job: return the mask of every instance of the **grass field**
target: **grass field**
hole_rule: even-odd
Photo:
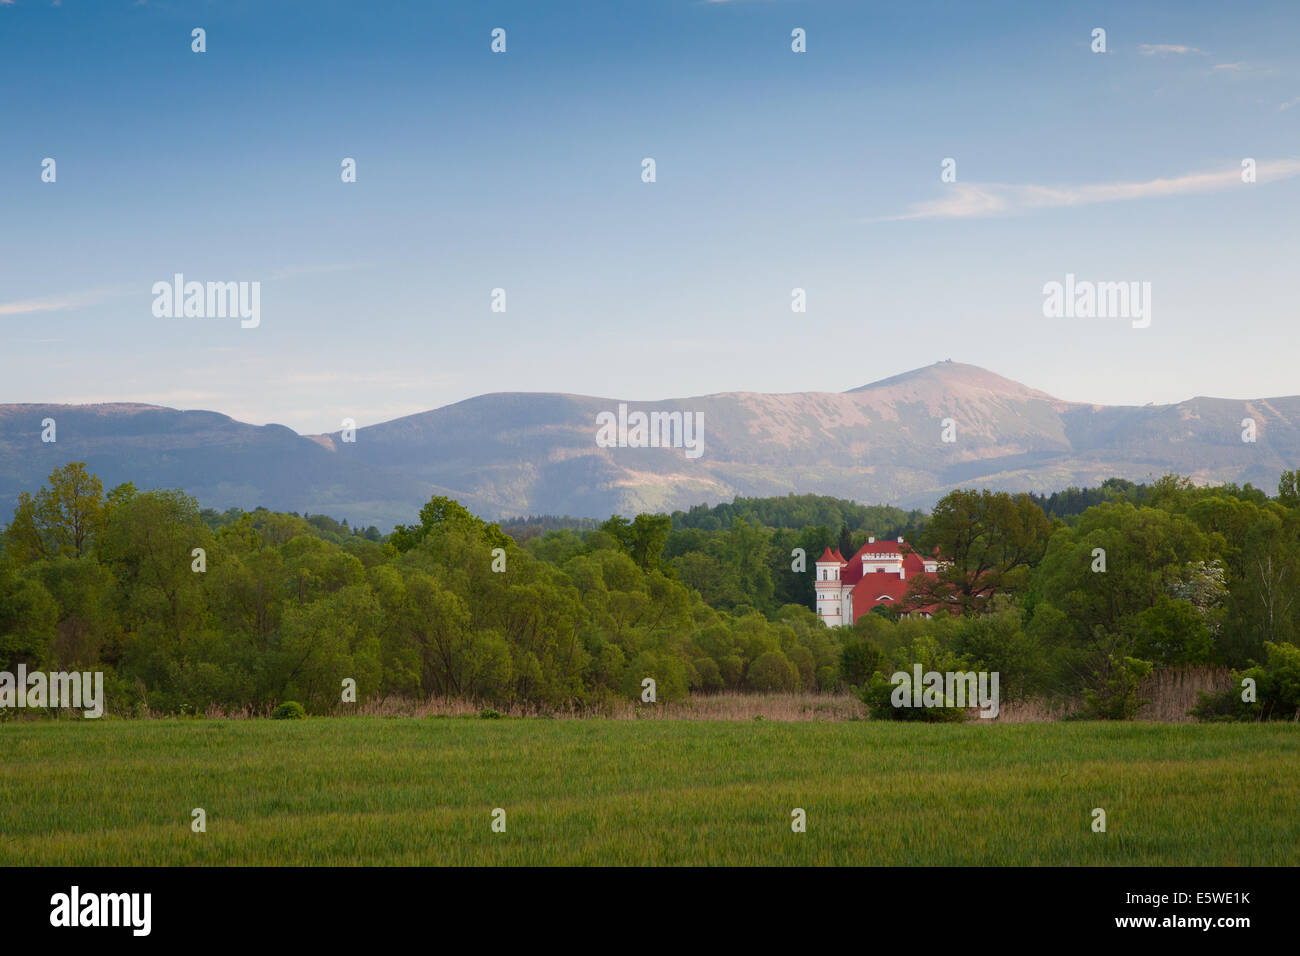
[[[1300,729],[1295,724],[1245,725],[1096,724],[910,725],[863,721],[813,723],[675,721],[320,718],[303,721],[205,720],[11,722],[0,726],[0,864],[74,865],[529,864],[1081,864],[1300,865]],[[207,833],[191,832],[191,809],[207,812]],[[791,810],[807,812],[807,833],[791,832]],[[1106,809],[1107,833],[1093,833],[1091,810]],[[491,832],[492,810],[506,810],[506,832]]]

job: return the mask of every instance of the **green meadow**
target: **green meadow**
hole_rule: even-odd
[[[1062,865],[1300,865],[1300,727],[1293,723],[1222,725],[1091,723],[929,725],[863,721],[826,722],[412,718],[317,718],[299,721],[189,719],[13,722],[0,725],[0,865],[642,865]],[[191,811],[206,810],[206,833],[192,832]],[[792,832],[792,809],[806,811],[807,832]],[[1094,807],[1106,811],[1106,833],[1092,830]],[[495,808],[505,810],[505,832],[491,828]]]

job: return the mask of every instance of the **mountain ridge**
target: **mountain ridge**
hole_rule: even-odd
[[[1269,487],[1300,458],[1300,395],[1239,400],[1198,396],[1176,404],[1111,406],[1063,400],[976,366],[948,361],[926,366],[840,392],[724,392],[649,402],[558,392],[495,392],[358,428],[351,443],[339,431],[306,436],[280,424],[246,424],[222,413],[127,402],[72,405],[0,404],[0,520],[6,519],[21,490],[34,491],[59,464],[83,459],[109,486],[129,479],[141,487],[181,487],[207,507],[257,507],[324,513],[385,527],[410,520],[431,494],[448,494],[488,518],[540,513],[600,517],[791,492],[827,494],[865,503],[926,507],[948,490],[962,485],[1047,492],[1117,477],[1143,481],[1174,471],[1200,481],[1233,481]],[[622,404],[630,410],[699,413],[703,416],[703,454],[692,460],[679,448],[603,448],[596,445],[596,416]],[[57,442],[40,442],[41,419],[57,419]],[[1243,418],[1256,420],[1257,442],[1242,442]]]

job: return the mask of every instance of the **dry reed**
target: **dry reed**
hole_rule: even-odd
[[[468,699],[437,697],[422,701],[398,697],[377,698],[354,706],[338,706],[330,716],[413,717],[477,717],[487,710],[511,718],[579,719],[583,718],[730,721],[762,719],[784,722],[866,720],[866,706],[851,693],[753,693],[727,692],[718,694],[693,696],[684,700],[649,704],[633,701],[618,701],[598,706],[542,707],[525,703],[492,704]],[[1158,670],[1141,685],[1138,697],[1147,701],[1138,712],[1138,720],[1175,723],[1192,721],[1188,713],[1198,702],[1197,691],[1221,691],[1232,684],[1228,668],[1187,667]],[[1034,699],[1002,703],[996,723],[1051,722],[1080,712],[1081,700]],[[206,709],[203,716],[216,719],[249,719],[269,717],[274,706],[224,708],[214,704]],[[970,709],[971,719],[977,719],[977,709]]]

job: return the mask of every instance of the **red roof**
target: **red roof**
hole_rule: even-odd
[[[906,545],[893,540],[885,540],[883,541],[870,541],[862,547],[859,553],[878,554],[884,553],[889,554],[899,553]]]
[[[880,603],[896,605],[904,601],[912,576],[926,573],[924,558],[905,542],[890,539],[864,544],[848,563],[841,576],[841,584],[852,588],[854,621]],[[896,571],[864,573],[864,558],[886,554],[899,554],[904,575],[901,579]],[[909,609],[932,614],[937,605]]]
[[[841,564],[847,563],[843,557],[838,548],[836,548],[833,553],[833,557],[839,560]]]
[[[859,580],[863,575],[863,564],[855,554],[855,559],[847,564],[846,568],[842,571],[840,579],[843,584],[850,585]]]
[[[880,604],[896,606],[902,602],[910,584],[910,579],[905,580],[894,574],[883,573],[865,575],[854,587],[852,593],[852,603],[854,623],[862,616]],[[940,605],[932,604],[918,607],[909,607],[908,610],[932,614]]]
[[[822,556],[818,559],[816,563],[826,563],[838,561],[842,563],[843,559],[832,553],[830,547],[827,546]]]
[[[853,607],[855,619],[868,611],[879,603],[888,603],[895,604],[901,600],[906,591],[908,582],[894,574],[878,573],[863,576],[853,588]]]

